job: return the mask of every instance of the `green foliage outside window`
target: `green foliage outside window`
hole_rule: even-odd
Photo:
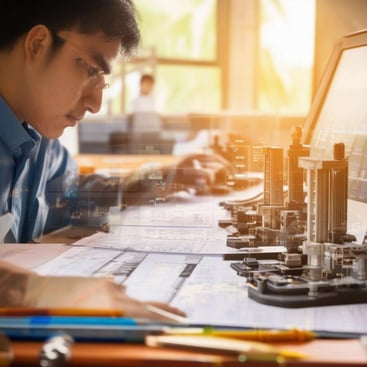
[[[154,47],[156,52],[157,57],[162,58],[179,59],[202,60],[215,61],[217,41],[216,36],[217,32],[216,27],[216,0],[136,0],[134,2],[140,16],[140,27],[142,35],[143,47]]]
[[[158,112],[165,114],[200,112],[216,112],[222,110],[223,97],[227,91],[223,91],[223,65],[218,63],[219,38],[218,19],[224,15],[218,13],[218,0],[133,0],[138,12],[142,39],[142,44],[137,56],[126,65],[121,64],[116,67],[110,90],[106,91],[102,114],[117,115],[131,112],[131,100],[138,94],[140,74],[144,72],[153,73],[156,79],[155,91]],[[254,110],[268,113],[295,114],[303,114],[308,111],[311,99],[312,80],[315,0],[259,0],[260,7],[259,40],[255,74],[257,83],[247,88],[255,88]],[[224,23],[228,29],[229,24]]]

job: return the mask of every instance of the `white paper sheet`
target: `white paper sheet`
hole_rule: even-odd
[[[237,276],[235,272],[230,267],[230,263],[222,260],[220,255],[150,253],[83,247],[74,247],[37,269],[41,274],[66,275],[73,275],[114,276],[117,282],[125,284],[129,295],[142,300],[151,300],[169,302],[183,310],[188,314],[190,323],[194,325],[213,325],[262,328],[290,328],[295,327],[308,329],[341,332],[367,332],[367,304],[362,304],[291,309],[264,305],[258,303],[248,298],[245,278]]]
[[[0,244],[0,258],[5,261],[12,263],[18,266],[24,267],[31,270],[35,269],[43,264],[44,264],[61,254],[70,249],[70,246],[63,244],[58,243],[44,244],[29,243],[23,244],[18,244],[9,243],[5,244]]]
[[[213,254],[238,253],[247,251],[246,249],[240,250],[226,246],[227,237],[229,233],[218,225],[219,219],[231,219],[231,213],[218,204],[224,198],[216,197],[196,197],[195,200],[190,197],[181,200],[176,199],[168,203],[151,206],[134,206],[110,216],[110,233],[98,233],[75,242],[74,245],[93,247],[133,250],[151,252],[188,253]],[[282,251],[284,247],[272,246],[271,247],[261,248],[260,251]]]

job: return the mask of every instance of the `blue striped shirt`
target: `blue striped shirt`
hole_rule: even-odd
[[[5,238],[5,242],[28,242],[37,239],[43,234],[46,224],[49,208],[49,200],[51,196],[54,200],[61,197],[70,190],[75,183],[77,175],[77,166],[67,151],[57,139],[46,139],[28,125],[19,121],[4,99],[0,97],[0,215],[10,212],[14,217],[14,221],[10,230]]]

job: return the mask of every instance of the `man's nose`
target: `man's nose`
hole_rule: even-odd
[[[83,104],[86,109],[87,110],[92,113],[96,113],[100,110],[102,102],[102,97],[103,91],[92,86],[91,86],[84,89],[82,98]]]

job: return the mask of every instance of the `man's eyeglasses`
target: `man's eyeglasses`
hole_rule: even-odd
[[[96,89],[99,90],[105,89],[109,87],[109,83],[106,83],[105,78],[104,71],[85,60],[91,58],[88,55],[78,47],[73,44],[69,41],[61,37],[55,33],[52,33],[53,38],[58,40],[59,42],[68,44],[76,50],[80,54],[84,54],[77,60],[83,65],[86,70],[88,79],[87,79],[89,84]]]

